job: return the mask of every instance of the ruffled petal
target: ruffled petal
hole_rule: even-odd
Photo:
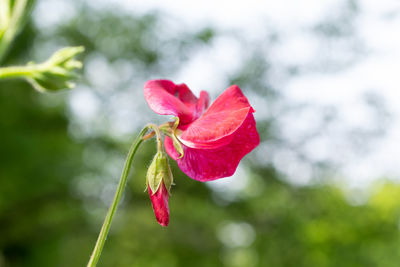
[[[199,118],[203,113],[209,106],[210,98],[208,92],[204,91],[201,91],[200,94],[199,100],[198,100],[196,108],[196,114],[195,119]]]
[[[149,80],[144,87],[144,96],[150,108],[155,112],[161,115],[173,115],[179,117],[180,123],[185,124],[189,123],[198,118],[204,110],[204,99],[208,97],[208,94],[198,99],[185,84],[175,84],[171,81],[167,80]]]
[[[201,181],[209,181],[233,175],[241,159],[258,145],[260,140],[253,114],[250,112],[239,128],[232,135],[231,142],[217,148],[209,149],[205,149],[193,148],[183,145],[184,154],[183,158],[179,159],[179,155],[175,150],[171,138],[166,137],[165,142],[165,147],[167,152],[173,159],[177,161],[178,165],[183,172],[193,179]]]
[[[193,122],[187,125],[180,125],[177,137],[184,145],[193,148],[206,148],[210,149],[215,148],[229,144],[232,140],[232,134],[238,130],[244,122],[248,115],[250,113],[254,112],[247,99],[243,94],[241,90],[237,85],[233,85],[224,91],[212,104],[203,115]]]
[[[148,188],[149,194],[153,209],[158,223],[163,226],[168,226],[169,222],[169,208],[168,204],[169,194],[164,184],[164,182],[162,182],[159,188],[155,194],[154,195],[149,186]]]

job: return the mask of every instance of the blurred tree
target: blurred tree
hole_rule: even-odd
[[[104,11],[77,4],[77,13],[70,19],[43,32],[38,32],[32,22],[17,39],[7,62],[45,55],[58,44],[83,45],[87,47],[86,62],[90,62],[83,80],[84,86],[70,93],[81,92],[88,88],[101,102],[101,108],[94,118],[96,122],[90,131],[85,131],[86,120],[77,123],[67,104],[69,92],[39,95],[22,82],[0,82],[0,267],[19,266],[84,266],[87,262],[119,175],[133,132],[127,138],[111,134],[113,119],[104,115],[113,110],[112,103],[120,109],[136,108],[142,113],[129,113],[131,120],[140,122],[145,117],[139,100],[125,105],[122,96],[145,79],[171,75],[181,68],[182,63],[200,48],[210,44],[218,33],[209,27],[192,32],[174,29],[164,16],[156,13],[140,16],[128,15],[120,10]],[[298,187],[285,182],[275,166],[267,164],[254,155],[247,157],[244,174],[247,178],[245,185],[231,197],[228,187],[220,190],[189,179],[173,164],[175,183],[170,200],[171,222],[169,228],[161,228],[155,221],[148,195],[144,193],[146,168],[154,152],[154,142],[147,142],[140,149],[134,161],[134,169],[128,188],[107,242],[99,266],[230,266],[234,267],[269,266],[397,266],[400,259],[399,243],[400,185],[387,183],[376,188],[365,202],[349,205],[348,196],[340,189],[330,184],[320,184]],[[266,55],[255,49],[242,68],[230,78],[234,82],[251,89],[251,93],[273,105],[280,96],[266,82],[269,66]],[[276,114],[258,122],[264,142],[273,142],[278,146],[284,145],[285,139],[279,139],[272,126],[280,119]],[[107,78],[107,70],[116,70],[117,82]],[[229,179],[241,179],[239,175]]]

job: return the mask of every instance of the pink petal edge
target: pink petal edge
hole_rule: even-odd
[[[198,118],[206,107],[205,104],[208,104],[208,93],[202,92],[199,99],[195,96],[185,84],[175,84],[171,81],[167,80],[149,80],[144,87],[144,97],[150,108],[155,112],[161,115],[173,115],[179,117],[181,123],[185,124],[189,123]]]
[[[192,148],[216,148],[230,143],[233,135],[243,123],[247,117],[249,113],[255,112],[241,90],[236,84],[226,89],[212,104],[200,118],[189,124],[178,127],[181,131],[178,135],[178,139],[185,145]]]
[[[181,170],[191,178],[202,182],[209,181],[233,175],[241,159],[260,144],[260,140],[253,114],[249,112],[246,118],[239,128],[232,135],[231,142],[217,148],[209,149],[203,149],[193,148],[183,145],[184,154],[183,158],[179,159],[172,142],[172,140],[167,136],[164,143],[167,153],[175,160],[176,160]]]

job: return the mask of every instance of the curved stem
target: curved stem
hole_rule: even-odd
[[[97,240],[96,244],[89,261],[87,267],[95,267],[99,259],[108,233],[111,225],[112,220],[117,208],[119,202],[122,196],[125,187],[127,183],[128,175],[132,164],[133,158],[139,146],[143,141],[143,137],[149,129],[149,126],[145,126],[142,130],[136,139],[131,146],[131,147],[127,156],[123,171],[116,191],[114,197],[113,201],[109,209],[102,227]]]
[[[157,142],[157,151],[163,151],[163,147],[161,131],[160,132],[159,126],[155,125],[157,124],[150,123],[145,126],[152,129],[155,133]]]

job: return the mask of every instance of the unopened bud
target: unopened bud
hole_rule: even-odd
[[[26,78],[31,84],[35,89],[41,92],[48,91],[54,91],[62,89],[69,89],[75,86],[71,81],[77,78],[77,74],[75,72],[76,69],[82,68],[82,64],[80,61],[73,59],[76,55],[84,51],[84,47],[66,47],[55,52],[47,61],[37,65],[30,63],[30,66],[32,66],[32,74],[26,77]]]
[[[173,182],[173,178],[166,154],[162,151],[158,151],[155,156],[148,170],[147,175],[147,185],[151,202],[157,220],[159,224],[163,226],[167,226],[169,222],[169,209],[168,205],[169,193],[171,186]]]

